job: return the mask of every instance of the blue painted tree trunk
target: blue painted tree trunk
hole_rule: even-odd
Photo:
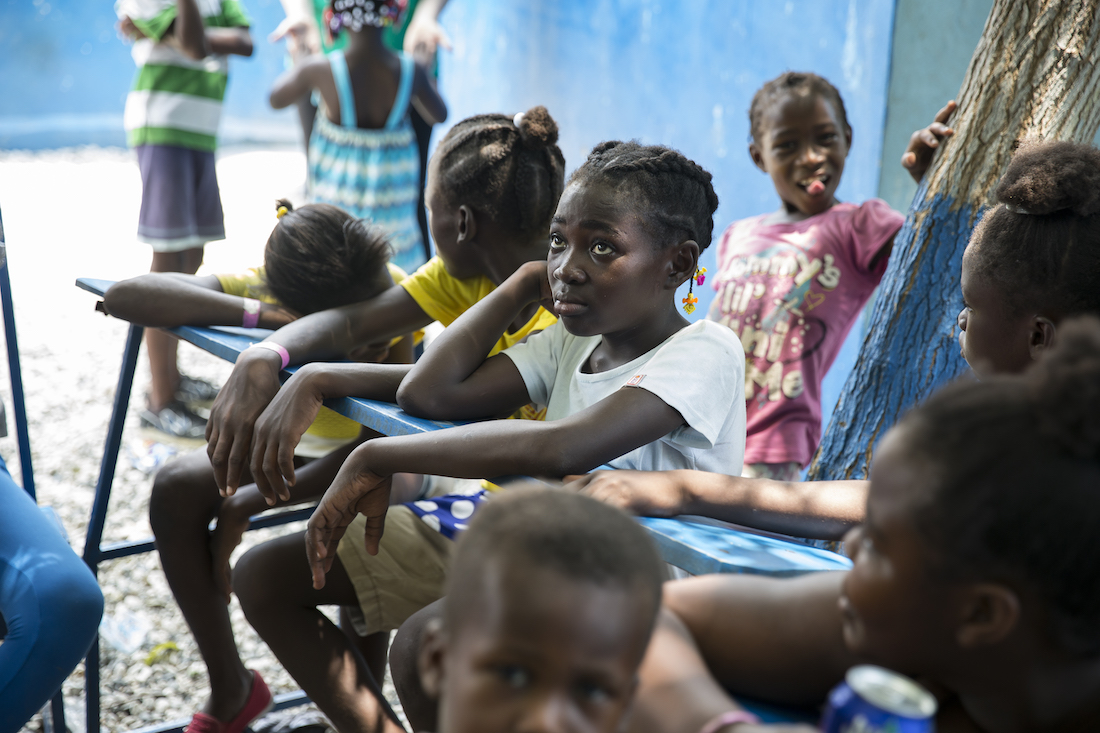
[[[916,194],[905,223],[896,238],[890,262],[872,313],[870,328],[809,472],[812,479],[866,478],[875,445],[906,410],[966,369],[957,341],[957,316],[962,306],[959,284],[962,253],[1018,140],[1026,138],[1092,140],[1100,124],[1100,99],[1094,92],[1100,83],[1100,0],[996,0],[959,94],[954,137],[943,145]]]

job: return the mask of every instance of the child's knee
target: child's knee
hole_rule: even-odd
[[[239,558],[233,569],[233,589],[244,611],[250,622],[261,614],[264,609],[269,609],[278,604],[282,596],[279,590],[285,580],[285,568],[281,574],[280,569],[267,551],[266,545],[260,545],[249,550]]]
[[[190,455],[168,463],[159,470],[155,476],[150,496],[149,515],[150,523],[155,535],[159,537],[165,532],[181,527],[181,518],[189,514],[199,513],[209,520],[221,497],[217,496],[211,466],[205,456]]]

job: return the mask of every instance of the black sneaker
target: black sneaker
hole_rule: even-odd
[[[207,420],[196,414],[180,401],[174,401],[155,413],[147,409],[140,413],[141,426],[150,427],[166,434],[182,438],[195,439],[204,439]]]
[[[184,404],[190,406],[198,405],[208,407],[217,397],[219,388],[213,384],[204,380],[182,375],[175,394],[175,399]]]

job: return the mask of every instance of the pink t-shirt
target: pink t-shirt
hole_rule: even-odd
[[[808,463],[821,437],[821,383],[867,299],[879,282],[887,264],[885,256],[870,267],[882,247],[898,232],[905,218],[881,200],[872,199],[859,206],[843,202],[818,215],[793,223],[767,224],[768,214],[734,222],[723,234],[718,245],[718,272],[713,284],[718,293],[708,317],[730,327],[741,338],[746,355],[747,442],[744,463]]]

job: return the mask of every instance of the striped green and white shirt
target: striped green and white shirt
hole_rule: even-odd
[[[121,16],[128,16],[147,37],[134,43],[132,54],[138,68],[133,86],[127,98],[124,120],[129,145],[133,147],[146,144],[170,145],[204,151],[214,151],[219,120],[228,77],[228,61],[224,55],[212,55],[200,60],[193,60],[173,46],[161,40],[178,13],[174,0],[119,0],[115,11]],[[251,24],[238,0],[196,0],[206,27],[246,27]]]

